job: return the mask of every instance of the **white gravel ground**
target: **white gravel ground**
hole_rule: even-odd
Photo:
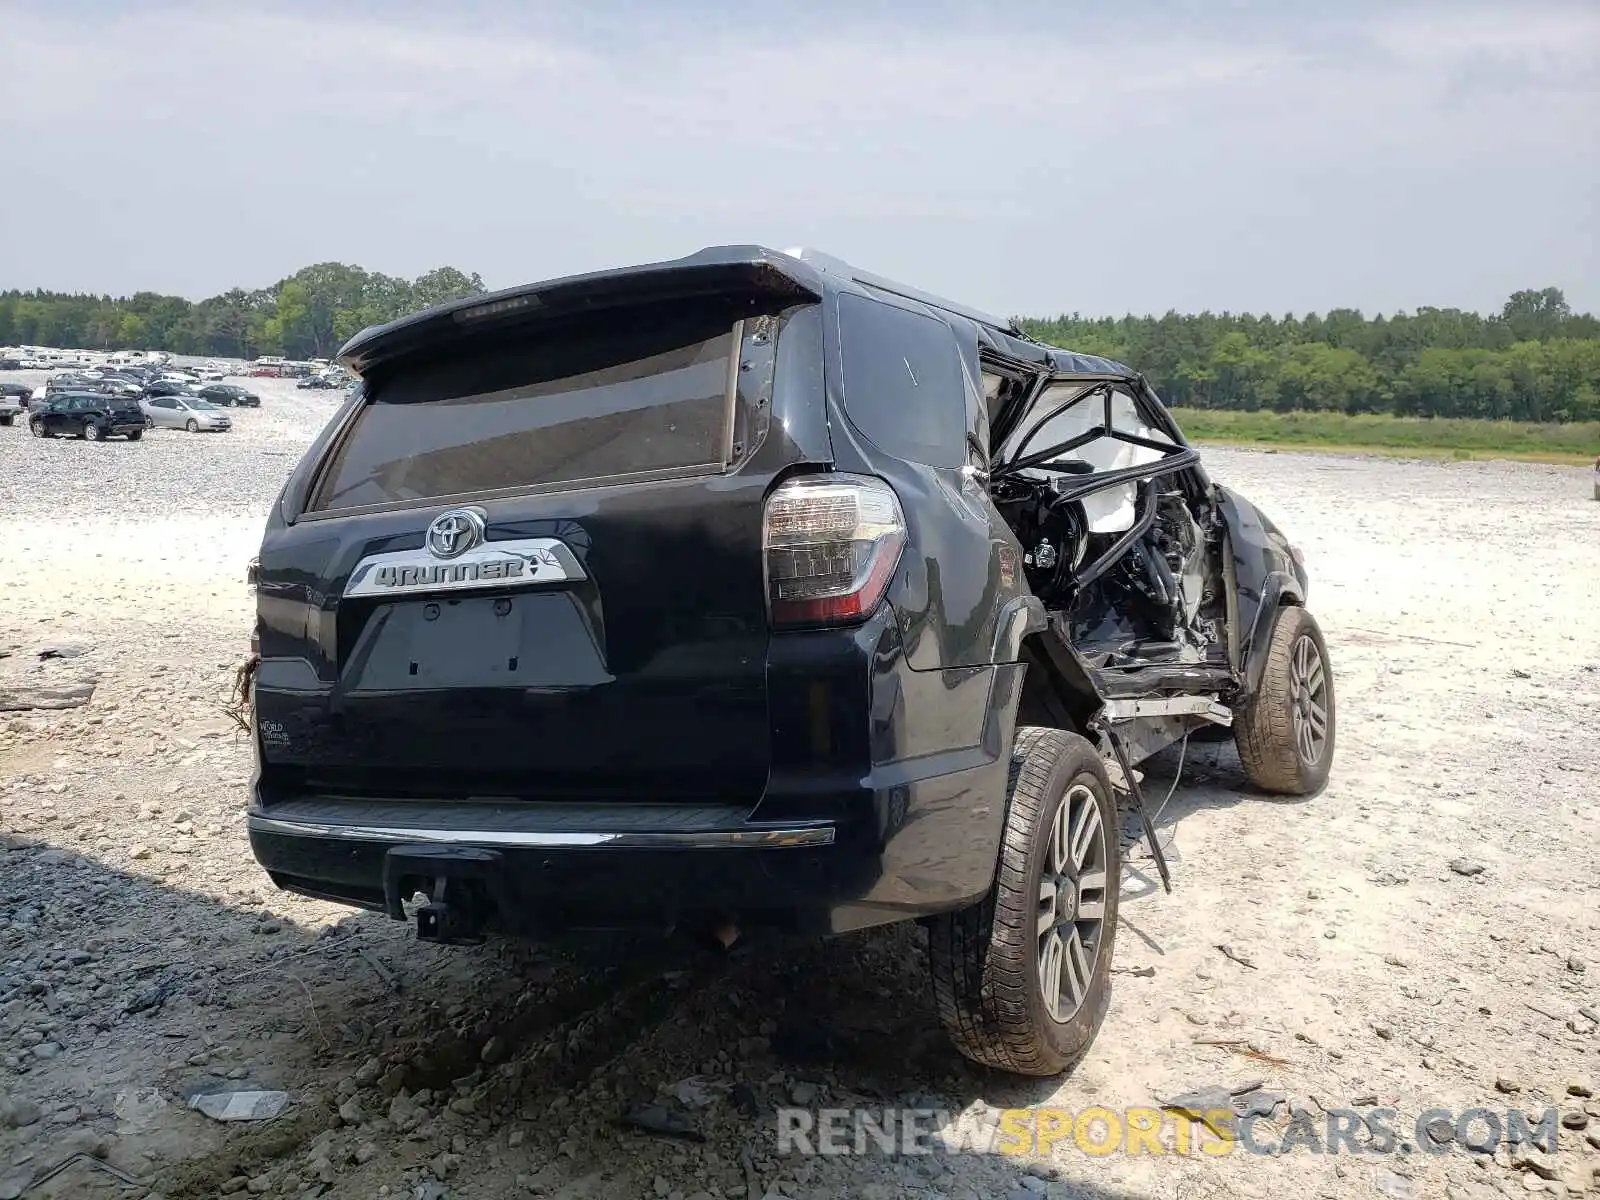
[[[236,412],[230,435],[154,432],[138,444],[41,441],[0,428],[0,677],[98,684],[87,708],[0,715],[0,1200],[80,1150],[145,1183],[132,1189],[81,1159],[25,1196],[525,1197],[1142,1197],[1420,1197],[1582,1193],[1600,1160],[1600,1106],[1582,1094],[1599,1074],[1600,514],[1586,471],[1552,467],[1208,451],[1211,474],[1259,501],[1304,549],[1337,674],[1339,757],[1327,791],[1300,803],[1248,794],[1230,746],[1191,746],[1182,781],[1160,824],[1175,856],[1176,892],[1164,896],[1138,860],[1125,878],[1113,1011],[1089,1056],[1068,1078],[1028,1085],[968,1069],[937,1031],[914,930],[750,950],[722,963],[614,954],[609,971],[531,948],[419,948],[400,924],[274,893],[250,857],[241,826],[249,753],[220,710],[250,627],[242,573],[283,475],[338,400],[263,382],[264,408]],[[806,1158],[776,1153],[774,1106],[905,1106],[977,1113],[1012,1106],[1121,1109],[1258,1081],[1284,1095],[1323,1134],[1327,1109],[1350,1108],[1394,1127],[1411,1152],[1089,1156],[1065,1137],[1044,1160],[997,1155]],[[1422,1152],[1413,1133],[1419,1113],[1553,1106],[1570,1114],[1556,1154]],[[197,1090],[284,1088],[292,1103],[276,1121],[223,1126],[183,1107]],[[614,1128],[616,1115],[643,1100],[685,1113],[707,1140],[678,1142]],[[1174,759],[1151,765],[1150,790],[1164,795]],[[1281,1139],[1288,1106],[1256,1138]]]

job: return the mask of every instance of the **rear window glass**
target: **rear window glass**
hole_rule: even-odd
[[[941,321],[863,297],[845,294],[838,301],[845,407],[852,422],[879,448],[902,459],[943,467],[959,467],[965,463],[966,400],[963,370],[953,331]]]
[[[502,337],[487,345],[476,339],[451,356],[407,367],[392,376],[369,382],[370,398],[322,476],[311,509],[337,509],[506,489],[576,486],[614,478],[723,467],[732,412],[729,385],[736,313],[730,305],[681,303],[671,308],[632,309]]]

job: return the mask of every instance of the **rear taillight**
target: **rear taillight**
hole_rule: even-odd
[[[907,532],[896,493],[882,479],[844,474],[799,477],[780,486],[768,498],[765,510],[763,540],[770,618],[775,627],[838,625],[860,620],[875,610],[893,576]]]

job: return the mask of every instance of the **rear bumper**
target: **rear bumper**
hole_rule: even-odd
[[[571,929],[656,928],[731,920],[743,926],[823,933],[877,922],[847,919],[842,910],[850,898],[869,894],[882,872],[881,856],[859,843],[840,843],[832,825],[711,830],[471,829],[434,810],[435,820],[412,827],[323,825],[251,814],[248,827],[253,852],[277,886],[296,893],[403,916],[398,904],[431,883],[415,866],[433,847],[442,854],[466,846],[495,851],[487,891],[498,899],[492,927],[517,936],[545,937]],[[391,851],[405,855],[411,875],[397,880],[388,863]]]

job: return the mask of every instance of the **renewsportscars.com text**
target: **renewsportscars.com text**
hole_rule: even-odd
[[[1041,1157],[1069,1150],[1091,1156],[1281,1154],[1491,1153],[1497,1146],[1520,1144],[1555,1153],[1560,1130],[1556,1108],[1535,1115],[1516,1110],[1429,1108],[1408,1121],[1392,1108],[1336,1108],[1315,1114],[1297,1109],[1285,1125],[1258,1117],[1240,1117],[1226,1108],[1193,1116],[1152,1106],[1115,1110],[1098,1106],[1077,1110],[1061,1108],[989,1110],[982,1114],[932,1109],[778,1109],[777,1149],[780,1154],[839,1156],[878,1154],[1000,1154]]]

